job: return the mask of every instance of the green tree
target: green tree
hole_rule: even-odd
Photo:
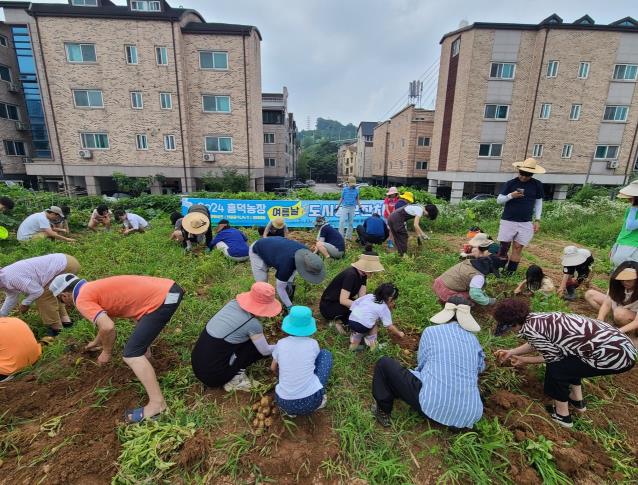
[[[300,178],[303,179],[309,178],[312,174],[312,179],[329,182],[336,181],[337,157],[338,145],[326,139],[323,139],[318,142],[302,150],[298,162],[298,173]]]
[[[222,170],[222,177],[215,176],[210,172],[203,177],[202,178],[203,186],[206,191],[217,192],[243,192],[248,190],[249,180],[247,175],[241,175],[235,170]]]
[[[130,177],[123,173],[119,172],[114,172],[112,176],[119,191],[129,194],[132,196],[136,197],[149,190],[153,180],[153,176],[143,177]]]

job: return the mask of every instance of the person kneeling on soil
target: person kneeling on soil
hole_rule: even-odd
[[[324,217],[320,216],[316,218],[315,227],[318,231],[314,252],[315,253],[320,252],[325,258],[342,259],[345,252],[345,242],[343,236],[327,222]]]
[[[350,350],[358,350],[362,339],[371,350],[375,349],[377,345],[377,335],[378,331],[377,322],[379,319],[387,329],[400,338],[404,338],[405,334],[396,327],[392,322],[391,310],[394,309],[399,295],[399,290],[392,283],[383,283],[375,290],[374,294],[368,294],[359,298],[353,302],[350,308],[350,314],[348,325],[352,333],[350,339]]]
[[[107,205],[101,204],[96,207],[92,212],[89,222],[87,226],[90,230],[97,231],[98,225],[103,225],[106,231],[110,230],[111,221],[112,213],[109,209]]]
[[[523,294],[530,296],[538,291],[547,297],[555,292],[555,286],[551,278],[545,275],[541,267],[537,265],[530,265],[526,272],[526,279],[521,282],[514,291],[514,295]]]
[[[372,251],[372,247],[368,246],[363,254],[349,267],[340,273],[331,281],[322,294],[319,307],[321,315],[329,321],[340,320],[334,324],[337,332],[343,335],[348,335],[343,325],[348,323],[351,307],[354,301],[366,294],[367,278],[376,272],[385,271],[378,255]]]
[[[356,227],[356,231],[358,235],[358,242],[363,245],[372,244],[382,244],[389,236],[389,229],[384,220],[380,217],[378,213],[374,213],[373,215],[365,219],[364,223]]]
[[[598,310],[598,320],[605,321],[611,311],[613,318],[613,322],[623,333],[628,334],[636,343],[636,330],[638,330],[638,263],[634,261],[626,261],[618,266],[610,276],[609,289],[608,295],[593,289],[588,290],[585,294],[585,299],[593,308]]]
[[[463,259],[474,259],[488,256],[491,254],[497,254],[499,247],[499,245],[489,238],[488,234],[482,233],[478,233],[469,240],[468,244],[464,245],[463,250],[459,256]]]
[[[283,321],[281,330],[290,335],[278,341],[272,353],[273,359],[271,370],[276,373],[279,368],[279,379],[275,389],[275,400],[280,409],[291,418],[300,415],[307,415],[326,406],[326,386],[332,367],[332,353],[325,349],[320,349],[318,342],[310,336],[316,332],[316,322],[312,315],[311,309],[304,306],[293,306]]]
[[[191,363],[195,376],[208,387],[223,387],[228,392],[239,390],[249,391],[260,383],[246,376],[245,371],[250,365],[265,357],[270,356],[274,347],[267,342],[259,318],[273,318],[281,313],[282,305],[275,297],[275,289],[267,282],[258,282],[253,284],[249,292],[241,293],[228,303],[211,318],[201,333],[191,355]]]
[[[52,206],[42,212],[32,214],[25,218],[18,228],[16,236],[18,241],[25,242],[25,241],[49,238],[69,242],[75,242],[75,239],[66,237],[53,230],[53,224],[57,223],[65,216],[60,207],[56,206]]]
[[[0,382],[5,382],[11,379],[15,373],[33,364],[40,358],[42,350],[40,345],[36,340],[33,333],[27,324],[18,318],[4,317],[0,319]]]
[[[149,225],[147,221],[139,215],[129,212],[125,211],[122,209],[116,209],[114,212],[114,217],[117,221],[122,223],[123,227],[122,234],[127,235],[136,232],[144,233],[146,229],[148,229]]]
[[[586,411],[581,384],[581,378],[624,373],[633,368],[638,352],[628,337],[610,324],[580,315],[557,312],[543,313],[531,313],[527,302],[517,299],[505,299],[494,308],[493,315],[497,323],[495,335],[499,336],[511,331],[518,332],[518,336],[526,340],[526,343],[514,349],[496,351],[495,355],[501,364],[508,361],[515,367],[521,367],[528,364],[546,363],[544,382],[544,393],[554,400],[554,404],[545,407],[553,420],[562,426],[571,428],[573,424],[569,411],[569,404],[578,412]],[[536,350],[540,355],[528,357],[528,354]]]
[[[156,416],[163,412],[167,406],[159,386],[154,369],[148,359],[150,355],[150,346],[170,320],[180,304],[185,291],[172,280],[147,276],[125,275],[111,277],[88,282],[70,273],[56,276],[49,287],[54,296],[67,305],[74,304],[80,313],[97,327],[98,333],[95,339],[86,346],[87,351],[102,349],[98,359],[98,364],[105,364],[110,361],[116,338],[115,319],[132,319],[137,323],[123,350],[123,358],[141,382],[150,398],[146,406],[125,411],[124,419],[128,423],[136,423]]]
[[[188,209],[187,214],[181,219],[181,226],[183,246],[187,252],[192,251],[194,245],[198,245],[202,244],[208,247],[213,239],[212,232],[210,211],[206,205],[200,204],[193,204]]]
[[[506,265],[506,260],[502,259],[495,255],[466,260],[456,264],[445,272],[434,281],[433,290],[441,303],[448,301],[452,297],[457,295],[471,300],[480,305],[490,305],[496,302],[495,298],[490,298],[485,292],[486,278],[490,273],[499,276],[499,269]]]
[[[229,220],[223,219],[218,222],[216,231],[217,233],[215,237],[208,246],[209,250],[218,249],[229,259],[236,262],[243,262],[249,260],[249,248],[247,244],[248,238],[244,233],[237,229],[230,227]]]
[[[593,265],[594,261],[590,251],[586,249],[573,246],[566,246],[564,250],[562,262],[563,268],[563,276],[558,291],[558,296],[563,296],[565,300],[572,301],[576,299],[576,289],[589,280],[591,273],[590,267]]]
[[[283,237],[287,238],[289,234],[289,230],[285,222],[285,218],[278,216],[273,218],[269,221],[265,227],[259,227],[258,232],[262,238],[266,238],[276,236]]]
[[[484,352],[475,334],[481,330],[470,312],[469,302],[461,297],[452,297],[443,310],[431,318],[432,322],[437,324],[426,328],[421,335],[417,358],[417,367],[413,370],[406,369],[397,361],[388,357],[382,357],[375,366],[372,384],[372,392],[375,402],[372,407],[372,413],[382,426],[387,427],[391,425],[390,417],[395,399],[402,399],[420,414],[436,422],[452,428],[470,428],[482,417],[483,409],[478,384],[478,374],[485,369]]]

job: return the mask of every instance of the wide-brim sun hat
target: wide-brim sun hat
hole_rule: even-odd
[[[399,197],[404,199],[407,201],[412,204],[415,200],[414,196],[412,192],[406,191],[408,192],[405,192]]]
[[[292,306],[288,315],[283,319],[282,328],[283,331],[292,336],[305,337],[312,335],[317,331],[316,322],[315,318],[312,315],[312,311],[309,307],[303,306]]]
[[[464,304],[456,304],[448,302],[440,312],[431,317],[430,321],[437,324],[441,324],[449,322],[454,319],[458,322],[461,327],[466,330],[475,333],[480,331],[480,327],[479,325],[471,314],[471,306]]]
[[[207,215],[203,214],[200,212],[192,212],[183,217],[182,222],[182,228],[187,232],[191,234],[197,235],[202,234],[206,232],[210,226],[211,222]]]
[[[307,249],[300,249],[296,251],[294,256],[295,260],[296,269],[303,279],[313,284],[319,284],[324,280],[326,275],[324,263],[321,257]]]
[[[616,197],[623,199],[629,199],[634,197],[638,197],[638,180],[635,180],[628,185],[620,189],[619,193]]]
[[[284,218],[280,216],[276,216],[278,217],[274,217],[271,221],[271,225],[277,229],[281,229],[284,227],[285,223]]]
[[[53,279],[49,285],[49,289],[55,298],[57,297],[73,283],[80,280],[80,278],[74,274],[70,273],[65,273],[58,275]]]
[[[282,307],[281,303],[275,298],[275,288],[267,282],[257,282],[252,285],[250,291],[238,294],[236,300],[241,308],[247,312],[260,317],[273,317],[281,313]]]
[[[578,248],[575,246],[568,246],[564,248],[562,261],[562,265],[569,267],[573,266],[577,266],[583,263],[591,256],[591,252],[589,250],[582,248]]]
[[[516,162],[512,164],[515,168],[521,171],[536,174],[542,174],[546,173],[546,169],[539,165],[537,161],[533,158],[528,158],[521,162]]]
[[[0,239],[2,240],[7,239],[9,235],[9,232],[6,227],[0,226]]]
[[[477,233],[473,238],[468,241],[468,244],[473,247],[487,247],[494,243],[494,241],[490,239],[487,234],[483,233]]]
[[[633,268],[625,268],[613,279],[620,281],[625,281],[634,280],[638,279],[638,272]]]
[[[361,271],[368,273],[380,272],[384,271],[384,268],[380,261],[379,256],[375,255],[366,254],[362,254],[357,261],[350,265]]]
[[[391,187],[390,187],[386,194],[387,195],[394,195],[399,193],[397,187],[393,187],[395,186]]]

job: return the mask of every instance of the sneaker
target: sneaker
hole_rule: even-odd
[[[562,426],[568,428],[573,428],[573,423],[571,415],[564,416],[557,414],[554,405],[546,405],[546,409],[550,416],[553,421]]]
[[[246,376],[245,371],[242,370],[236,375],[228,382],[223,386],[226,392],[239,391],[250,391],[255,387],[259,385],[259,382]]]
[[[319,406],[317,409],[318,410],[325,408],[327,404],[327,395],[324,393],[321,404]]]
[[[62,330],[58,330],[51,327],[47,327],[46,332],[48,337],[54,337],[58,336],[61,331]]]
[[[587,409],[585,400],[580,400],[578,401],[568,398],[568,403],[578,412],[582,413],[586,411]]]
[[[371,405],[371,412],[379,424],[380,424],[384,427],[391,427],[391,417],[389,413],[386,413],[378,409],[376,402]]]

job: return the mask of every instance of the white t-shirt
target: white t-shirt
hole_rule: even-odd
[[[373,328],[377,321],[380,319],[385,327],[389,327],[392,323],[391,313],[389,308],[386,303],[376,303],[375,298],[373,294],[366,294],[366,295],[354,301],[350,308],[351,311],[349,319],[362,325],[368,328]]]
[[[138,215],[133,213],[127,212],[126,214],[127,216],[125,222],[124,220],[124,225],[129,229],[144,229],[148,227],[148,223],[145,219]]]
[[[315,361],[320,351],[319,345],[315,339],[308,337],[301,337],[289,336],[278,341],[272,353],[273,359],[277,361],[279,368],[279,380],[275,389],[276,393],[281,399],[290,400],[305,398],[324,388],[315,373]]]
[[[405,212],[413,216],[415,216],[422,217],[424,212],[424,207],[420,205],[412,204],[408,205],[404,207]]]
[[[20,225],[17,232],[17,241],[25,241],[31,239],[34,235],[43,230],[51,228],[51,224],[47,217],[45,212],[40,212],[28,216]]]

